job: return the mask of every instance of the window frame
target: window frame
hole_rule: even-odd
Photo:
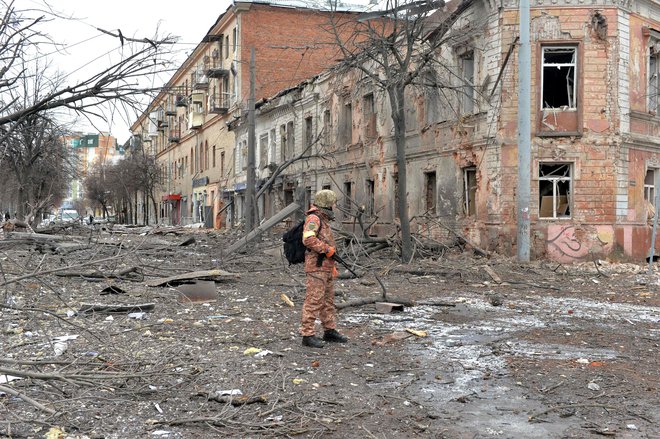
[[[647,106],[648,112],[656,116],[660,115],[660,40],[652,37],[651,38],[648,50],[648,66],[646,91],[648,95]],[[655,82],[655,96],[652,90],[653,86],[653,82]],[[655,80],[652,79],[655,74]],[[654,50],[657,46],[658,50]]]
[[[574,189],[574,183],[576,176],[576,168],[575,163],[571,162],[543,161],[539,161],[536,168],[537,176],[537,195],[538,205],[537,214],[539,220],[569,220],[573,218],[573,205],[572,201]],[[541,216],[542,201],[541,188],[542,182],[548,182],[552,182],[553,188],[552,198],[553,203],[552,216]],[[568,190],[566,194],[568,214],[558,216],[557,212],[559,205],[558,201],[562,195],[558,192],[558,183],[562,181],[568,181]],[[569,173],[568,177],[564,176],[553,177],[541,175],[541,166],[568,166]]]
[[[578,47],[574,45],[541,45],[541,51],[540,62],[541,66],[540,87],[540,111],[551,110],[557,110],[562,108],[560,107],[546,107],[543,99],[545,87],[545,73],[546,67],[555,67],[559,68],[564,67],[573,68],[573,90],[572,97],[573,105],[571,106],[571,100],[569,96],[569,102],[568,111],[577,111],[578,105],[577,93],[578,89],[578,78],[577,74],[578,64]],[[574,52],[573,61],[569,63],[545,63],[545,56],[546,50],[570,50]]]
[[[535,88],[537,102],[534,105],[536,114],[535,135],[539,137],[555,137],[582,136],[583,130],[583,104],[584,88],[583,84],[584,48],[582,41],[573,39],[559,41],[555,40],[542,40],[537,43],[536,52],[536,72],[537,84]],[[575,108],[563,110],[561,108],[545,108],[543,101],[543,53],[545,48],[573,48],[576,50],[574,76],[574,92]],[[555,119],[560,116],[574,115],[574,121],[575,129],[557,130],[548,129],[543,125],[544,115],[554,114]]]
[[[649,167],[646,170],[645,176],[643,184],[643,196],[644,200],[653,204],[654,200],[655,184],[655,174],[658,170],[657,168]],[[652,181],[650,184],[646,182],[650,174],[652,177]]]
[[[477,215],[476,209],[477,204],[476,201],[476,192],[478,187],[477,182],[477,170],[476,166],[467,166],[462,168],[463,188],[463,212],[466,217],[472,217]],[[470,205],[470,198],[471,188],[469,185],[469,176],[470,172],[474,174],[474,196],[472,200],[473,208],[474,211],[471,214]]]

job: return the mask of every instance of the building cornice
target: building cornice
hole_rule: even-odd
[[[656,0],[530,0],[530,8],[540,7],[547,8],[572,7],[618,7],[630,10],[645,6],[649,8],[657,8],[658,6]],[[518,8],[519,6],[519,0],[502,0],[502,5],[505,9]]]

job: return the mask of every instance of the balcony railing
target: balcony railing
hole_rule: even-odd
[[[208,78],[206,74],[201,71],[197,71],[193,73],[193,88],[198,90],[201,89],[207,89],[209,84]]]
[[[207,67],[206,72],[206,76],[209,78],[220,78],[224,77],[229,76],[229,69],[224,68],[222,60],[219,58],[214,58]]]
[[[209,113],[220,114],[226,114],[230,107],[230,97],[229,93],[220,93],[216,94],[209,95],[208,100],[208,109]]]

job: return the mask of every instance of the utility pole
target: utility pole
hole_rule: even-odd
[[[254,211],[255,207],[255,188],[256,184],[255,169],[255,145],[256,141],[255,126],[255,50],[251,47],[250,68],[249,66],[250,76],[250,92],[248,100],[248,145],[246,195],[246,232],[248,233],[252,231],[254,227],[254,220],[256,216]]]
[[[517,198],[517,256],[519,262],[530,262],[530,221],[531,139],[530,119],[531,99],[531,59],[530,36],[530,0],[519,0],[519,23],[520,43],[518,61],[518,171]]]

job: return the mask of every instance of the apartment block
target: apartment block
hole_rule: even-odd
[[[260,100],[296,85],[337,61],[338,50],[326,28],[329,16],[352,15],[351,11],[326,11],[280,2],[237,1],[221,14],[195,49],[141,116],[131,127],[134,137],[133,145],[155,155],[161,168],[163,184],[158,197],[162,205],[157,215],[170,224],[202,222],[208,227],[219,228],[234,224],[240,216],[240,200],[245,194],[245,183],[232,181],[244,163],[245,148],[237,148],[234,133],[227,126],[246,111],[250,88],[250,74],[251,54],[254,53],[255,99]]]

